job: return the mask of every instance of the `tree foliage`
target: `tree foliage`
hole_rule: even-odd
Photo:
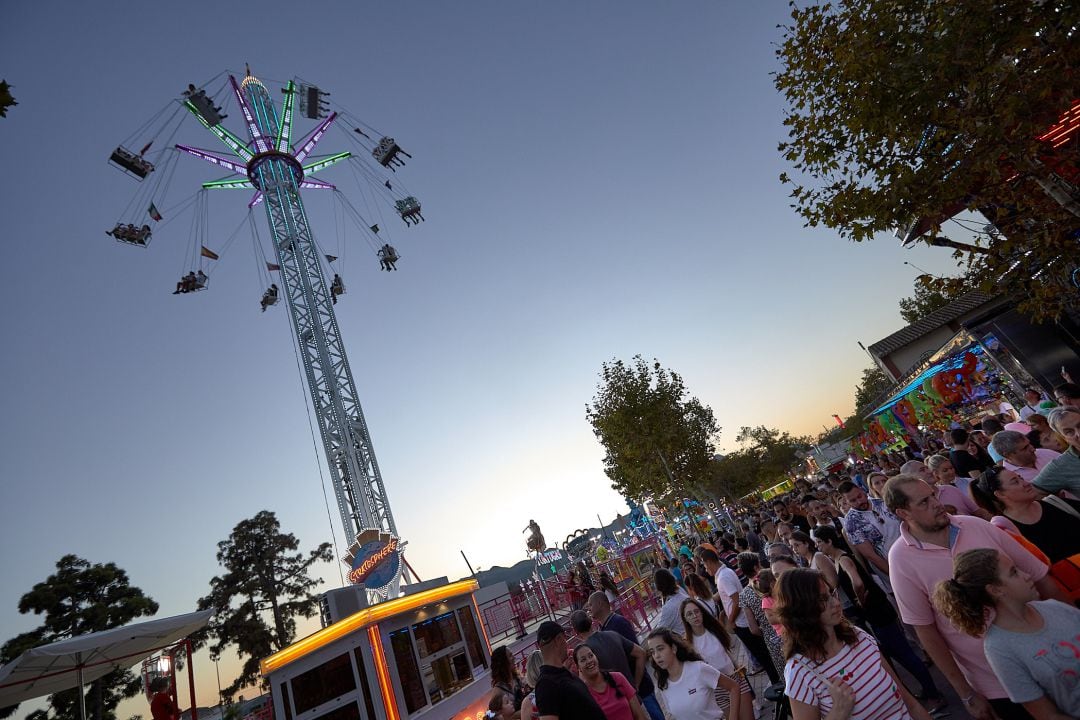
[[[873,409],[872,404],[876,401],[895,384],[878,366],[874,365],[863,370],[861,381],[856,389],[854,400],[857,415],[861,416]]]
[[[18,104],[11,93],[11,86],[4,80],[0,80],[0,117],[6,117],[7,109]]]
[[[615,489],[628,499],[639,501],[647,496],[661,499],[673,492],[691,493],[709,478],[709,462],[715,450],[714,441],[720,431],[710,408],[688,394],[681,377],[673,371],[662,368],[657,360],[650,365],[640,356],[635,356],[630,364],[617,359],[603,364],[600,383],[591,404],[586,404],[586,416],[605,451],[604,468]]]
[[[1024,311],[1036,318],[1055,317],[1077,299],[1069,277],[1076,264],[1076,239],[1070,235],[1080,224],[1080,201],[1059,183],[1047,163],[1076,163],[1076,141],[1058,151],[1037,140],[1076,100],[1076,68],[1080,66],[1080,43],[1067,34],[1080,23],[1080,3],[1060,1],[1004,0],[838,0],[832,3],[793,6],[777,55],[782,67],[773,79],[789,104],[784,119],[789,139],[778,148],[800,177],[780,176],[792,189],[793,206],[810,226],[823,225],[856,242],[909,226],[919,218],[932,219],[926,242],[939,235],[942,217],[959,209],[986,210],[1000,231],[979,236],[980,252],[956,252],[976,286],[1014,293]],[[966,282],[960,278],[944,278],[933,282],[940,289],[957,289]]]
[[[0,663],[10,662],[26,650],[60,640],[122,626],[136,618],[156,614],[159,605],[139,589],[131,585],[126,572],[112,563],[93,564],[74,555],[65,555],[56,564],[56,572],[37,584],[20,598],[18,606],[19,613],[43,616],[42,625],[8,640],[0,649]],[[141,687],[140,679],[129,671],[115,671],[92,683],[86,693],[87,716],[98,720],[115,720],[115,710],[121,699],[136,695]],[[62,718],[78,718],[78,691],[74,689],[49,696],[49,704],[54,716]],[[3,717],[12,713],[16,707],[4,708]]]
[[[217,561],[226,571],[210,580],[211,592],[199,600],[199,609],[213,609],[215,614],[211,622],[197,639],[202,643],[209,640],[211,656],[217,659],[227,646],[233,646],[244,661],[240,676],[222,692],[229,696],[259,680],[259,660],[293,643],[296,635],[296,619],[312,617],[317,611],[318,598],[313,591],[323,580],[307,575],[315,562],[328,562],[333,559],[330,543],[323,543],[307,554],[298,551],[299,541],[294,535],[282,533],[276,515],[269,511],[261,511],[253,517],[237,523],[228,539],[218,543]]]
[[[900,313],[904,321],[910,325],[952,302],[966,292],[966,288],[961,285],[941,285],[934,282],[935,278],[928,275],[920,275],[916,280],[913,295],[899,300]]]
[[[751,427],[743,426],[735,439],[740,445],[739,449],[714,461],[712,467],[710,490],[731,500],[735,500],[783,481],[790,470],[799,463],[809,447],[808,438],[793,436],[789,432],[763,426]]]

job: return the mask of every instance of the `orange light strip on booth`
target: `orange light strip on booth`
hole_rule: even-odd
[[[478,582],[470,579],[427,590],[366,608],[331,625],[262,660],[260,664],[260,673],[264,676],[329,644],[357,630],[392,616],[453,597],[472,592],[478,589]]]
[[[398,720],[399,716],[396,701],[396,695],[389,676],[389,671],[385,654],[384,654],[380,635],[377,626],[370,626],[367,631],[372,650],[375,667],[383,699],[384,706],[388,720]]]
[[[476,622],[480,625],[485,642],[485,646],[489,657],[492,651],[489,638],[477,604],[474,596],[472,600],[476,615],[475,616]]]

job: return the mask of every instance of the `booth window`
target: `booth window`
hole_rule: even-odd
[[[413,650],[413,646],[408,627],[390,633],[390,642],[408,715],[427,705],[427,701],[417,661]]]
[[[421,675],[432,704],[437,703],[459,691],[471,682],[473,677],[465,643],[454,612],[450,611],[413,625],[412,629],[421,661]]]
[[[361,720],[359,708],[356,702],[352,701],[340,707],[318,717],[316,720]]]
[[[283,681],[280,685],[282,703],[284,710],[285,720],[292,720],[292,712],[290,699],[288,689],[288,683]]]
[[[355,678],[350,657],[347,653],[338,656],[310,670],[291,679],[291,688],[297,716],[298,715],[356,689]]]
[[[456,612],[460,623],[464,633],[469,652],[472,657],[472,667],[476,667],[481,666],[487,669],[487,656],[477,630],[473,613],[471,607],[461,607]]]
[[[360,674],[361,692],[365,705],[367,720],[375,720],[376,716],[373,701],[373,692],[369,677],[368,672],[363,653],[361,648],[357,647],[354,651],[356,664]]]
[[[461,634],[452,612],[448,612],[412,626],[419,654],[422,659],[439,652],[453,645],[460,643],[462,639]]]

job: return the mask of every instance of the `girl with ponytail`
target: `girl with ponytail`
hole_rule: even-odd
[[[1035,719],[1080,717],[1080,697],[1073,680],[1078,662],[1074,644],[1080,636],[1080,610],[1055,600],[1039,600],[1039,594],[1031,578],[1017,567],[1009,556],[996,550],[983,548],[961,552],[955,557],[953,578],[940,582],[933,593],[933,603],[960,631],[984,639],[984,651],[989,664],[1014,703],[1021,704]]]

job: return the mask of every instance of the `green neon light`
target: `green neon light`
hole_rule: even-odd
[[[202,189],[255,189],[250,180],[220,180],[202,183]]]
[[[314,173],[339,162],[351,156],[351,153],[346,151],[314,162],[303,166],[305,175]]]
[[[291,141],[291,136],[294,94],[294,82],[290,80],[287,85],[285,92],[285,99],[283,103],[281,124],[279,126],[279,131],[275,142],[275,146],[278,152],[289,152]]]
[[[254,156],[241,140],[219,124],[214,126],[210,125],[190,100],[186,100],[183,104],[200,122],[205,127],[218,137],[234,154],[245,162],[249,162]]]

